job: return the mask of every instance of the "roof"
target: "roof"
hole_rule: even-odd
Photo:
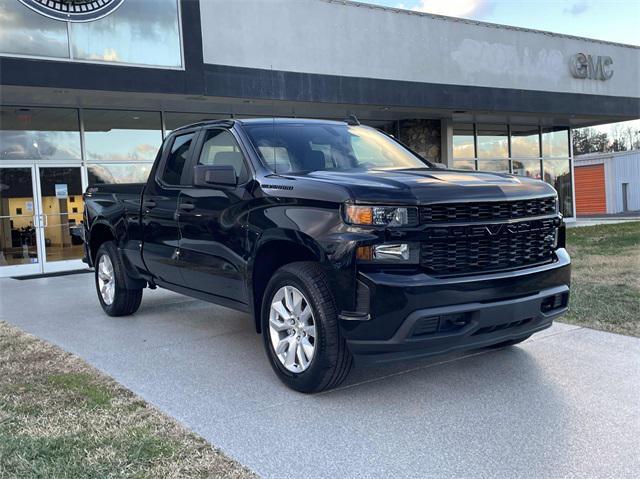
[[[640,150],[635,149],[635,150],[624,151],[614,152],[592,153],[580,155],[574,157],[574,162],[576,166],[581,166],[579,165],[585,166],[591,164],[602,164],[606,160],[612,160],[616,158],[628,156],[638,156],[640,162]]]
[[[573,39],[636,49],[640,49],[640,46],[590,38],[541,30],[473,20],[463,18],[453,17],[398,8],[364,3],[360,1],[350,0],[318,0],[330,3],[341,4],[347,6],[363,8],[368,8],[376,10],[382,10],[400,14],[413,15],[427,17],[434,19],[480,26],[539,34],[556,37]]]
[[[206,120],[181,126],[173,130],[171,133],[192,128],[210,126],[224,126],[231,127],[235,122],[243,125],[284,124],[323,124],[344,125],[348,124],[344,121],[298,118],[285,118],[263,117],[261,118],[257,118],[235,119],[231,118],[227,119],[218,119]]]
[[[252,125],[269,124],[302,124],[300,123],[309,124],[323,124],[346,125],[345,121],[301,118],[276,118],[271,117],[267,118],[255,118],[236,120],[240,124]]]

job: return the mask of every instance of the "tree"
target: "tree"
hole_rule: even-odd
[[[615,152],[623,151],[627,151],[626,142],[622,139],[616,138],[609,144],[606,151]]]
[[[607,151],[609,144],[609,139],[606,132],[599,132],[593,128],[584,128],[580,129],[573,130],[573,145],[574,155],[579,155],[588,153],[603,152]]]

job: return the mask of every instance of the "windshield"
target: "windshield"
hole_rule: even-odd
[[[375,169],[404,169],[429,168],[428,164],[403,146],[373,128],[358,126],[323,124],[276,124],[245,125],[245,130],[266,166],[278,174],[309,172],[325,170],[340,171]]]

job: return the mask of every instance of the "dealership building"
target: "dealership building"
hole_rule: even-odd
[[[552,184],[559,192],[562,211],[567,218],[575,217],[574,182],[571,128],[640,118],[640,47],[337,0],[0,0],[0,276],[22,276],[81,268],[82,247],[76,234],[82,220],[82,193],[89,184],[144,181],[163,137],[178,126],[204,119],[274,116],[342,119],[355,114],[361,122],[390,133],[427,158],[454,168],[505,172],[539,178]]]

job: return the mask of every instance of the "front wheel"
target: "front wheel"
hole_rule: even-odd
[[[262,328],[265,349],[272,367],[279,379],[294,390],[307,393],[312,393],[336,387],[345,379],[351,368],[353,360],[345,341],[340,334],[335,302],[323,270],[316,262],[299,262],[287,265],[277,270],[267,286],[263,300],[262,313]]]
[[[142,289],[129,289],[126,287],[125,272],[124,266],[113,241],[109,241],[102,244],[98,250],[95,260],[95,282],[99,300],[104,311],[110,316],[123,316],[130,315],[136,312],[140,305],[142,297]]]

